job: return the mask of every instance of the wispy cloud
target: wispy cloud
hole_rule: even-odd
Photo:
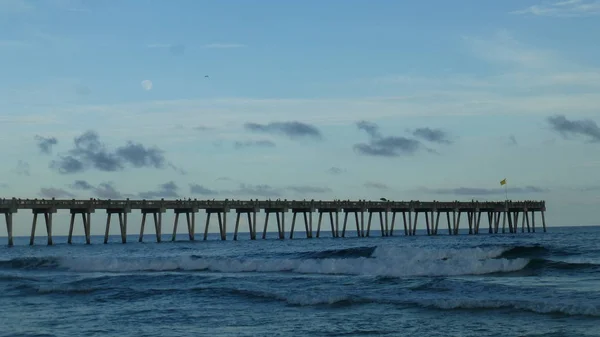
[[[22,160],[19,160],[15,169],[15,173],[20,174],[18,175],[30,176],[30,164]]]
[[[0,48],[10,49],[17,48],[22,48],[31,47],[32,45],[31,43],[23,40],[0,40]]]
[[[426,127],[421,128],[417,128],[411,133],[416,137],[432,142],[443,144],[449,144],[453,143],[449,139],[446,131],[439,129],[434,129]]]
[[[177,192],[178,188],[175,182],[169,181],[158,186],[158,189],[150,191],[142,192],[138,194],[140,198],[147,199],[172,198],[178,198],[179,196]]]
[[[328,187],[314,186],[309,186],[305,185],[303,186],[290,186],[286,188],[288,190],[296,193],[301,195],[318,194],[330,192],[332,192],[332,189]]]
[[[0,14],[5,13],[19,13],[31,11],[36,8],[31,1],[23,0],[0,0]]]
[[[208,188],[202,185],[196,184],[190,184],[190,193],[194,195],[212,196],[216,195],[220,193],[216,190]]]
[[[203,48],[210,49],[224,49],[239,48],[243,48],[247,46],[245,44],[233,43],[213,43],[211,44],[207,44],[202,46]]]
[[[583,136],[588,137],[591,142],[600,142],[600,129],[596,123],[592,120],[587,119],[585,120],[577,120],[569,121],[565,116],[561,115],[553,116],[547,118],[548,123],[550,124],[551,128],[561,134],[564,138],[568,138],[570,136]]]
[[[278,134],[282,134],[292,139],[306,138],[321,139],[322,135],[318,128],[309,124],[296,121],[291,121],[287,122],[272,122],[267,124],[247,123],[243,126],[249,131],[267,133]]]
[[[353,148],[357,153],[370,156],[393,157],[404,155],[408,155],[416,153],[419,149],[426,149],[418,140],[399,136],[388,136],[384,137],[379,130],[378,125],[367,121],[360,121],[356,123],[358,129],[365,131],[369,137],[369,142],[355,144]]]
[[[45,137],[37,135],[35,137],[37,144],[38,147],[41,153],[46,154],[50,154],[53,146],[57,144],[58,140],[54,137]]]
[[[454,188],[442,188],[436,189],[422,188],[418,191],[423,192],[435,194],[449,195],[472,196],[499,195],[503,195],[505,192],[505,188],[484,188],[462,187],[458,187]],[[513,194],[543,193],[550,190],[534,186],[526,186],[524,187],[511,187],[507,188],[507,192]]]
[[[266,184],[253,185],[251,184],[241,184],[238,189],[230,192],[234,196],[241,195],[255,197],[278,197],[282,195],[282,192],[278,189],[270,185]]]
[[[511,12],[512,14],[529,15],[553,17],[576,17],[600,15],[600,1],[596,0],[565,0],[554,2],[546,1],[543,3],[538,5],[534,5],[527,8]]]
[[[69,186],[73,189],[86,191],[99,198],[104,199],[120,199],[124,196],[121,192],[117,191],[113,183],[111,182],[105,182],[101,183],[97,186],[92,185],[86,181],[82,180],[77,180]]]
[[[234,148],[237,149],[241,149],[251,147],[271,148],[276,146],[276,145],[273,141],[267,140],[252,140],[248,141],[238,141],[234,142]]]
[[[181,55],[185,53],[186,48],[185,44],[163,44],[156,43],[152,44],[148,44],[147,46],[148,48],[157,49],[165,49],[169,50],[169,52],[175,55]]]
[[[389,188],[386,184],[375,182],[366,182],[363,186],[367,188],[382,190],[386,190]]]
[[[338,175],[343,173],[347,170],[337,167],[333,166],[335,167],[331,167],[326,171],[329,173],[333,175]]]
[[[77,196],[76,195],[64,189],[49,187],[47,188],[41,188],[39,194],[41,196],[45,198],[74,198]]]
[[[534,48],[520,42],[507,30],[500,30],[491,38],[484,38],[472,36],[462,36],[463,40],[472,53],[477,56],[490,62],[499,63],[504,65],[521,67],[526,69],[537,68],[542,68],[557,63],[557,57],[553,51]]]

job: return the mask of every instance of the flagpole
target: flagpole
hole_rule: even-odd
[[[505,200],[507,201],[508,200],[507,193],[507,184],[506,183],[504,184],[505,188]]]

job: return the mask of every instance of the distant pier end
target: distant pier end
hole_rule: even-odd
[[[424,216],[427,235],[437,235],[441,216],[445,217],[449,235],[458,235],[462,215],[465,214],[468,221],[469,234],[479,234],[482,213],[487,215],[488,233],[497,234],[502,223],[500,233],[518,233],[519,219],[521,217],[521,232],[535,232],[535,213],[540,212],[543,230],[546,233],[545,210],[545,201],[458,202],[422,201],[336,201],[239,200],[98,200],[21,199],[14,198],[0,200],[0,214],[4,214],[9,246],[13,246],[13,215],[20,210],[32,210],[33,220],[31,229],[30,246],[34,243],[38,215],[43,216],[49,245],[53,245],[52,236],[52,216],[59,210],[69,210],[71,217],[68,238],[68,243],[72,243],[72,234],[76,219],[80,214],[86,240],[86,244],[90,244],[91,214],[98,210],[105,210],[107,215],[105,229],[104,244],[108,242],[112,214],[118,218],[120,235],[122,243],[126,243],[127,229],[127,215],[133,210],[140,210],[142,215],[141,228],[138,241],[142,242],[147,216],[151,216],[155,229],[157,242],[161,242],[162,234],[162,215],[167,211],[173,211],[175,215],[172,238],[174,242],[180,216],[184,216],[190,241],[195,240],[195,214],[203,209],[207,215],[202,239],[207,239],[211,216],[217,217],[221,241],[227,239],[227,214],[233,209],[237,215],[232,239],[237,240],[240,220],[243,216],[247,217],[250,239],[255,241],[257,228],[256,214],[262,211],[266,214],[261,238],[265,239],[270,218],[275,217],[279,239],[285,239],[285,215],[291,210],[292,220],[288,238],[293,238],[296,221],[298,215],[302,218],[307,238],[319,237],[324,214],[328,218],[332,237],[345,237],[349,214],[355,222],[357,237],[369,237],[374,216],[378,218],[381,236],[394,236],[396,220],[401,215],[404,235],[416,235],[418,217]],[[318,213],[316,234],[313,230],[313,213]],[[339,214],[343,213],[343,223],[340,234]],[[368,217],[365,229],[365,212]]]

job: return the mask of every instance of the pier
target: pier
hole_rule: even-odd
[[[466,217],[470,235],[479,235],[482,214],[487,215],[487,233],[519,233],[519,217],[521,221],[521,233],[536,231],[535,218],[536,212],[540,213],[543,230],[546,233],[545,210],[545,201],[454,202],[429,201],[350,201],[338,200],[334,201],[242,200],[110,200],[18,199],[0,199],[0,214],[4,214],[7,231],[8,245],[13,246],[13,215],[21,210],[31,210],[33,215],[31,228],[30,245],[34,243],[38,216],[43,217],[49,246],[53,244],[52,233],[53,215],[59,211],[69,211],[71,215],[68,238],[70,245],[76,220],[80,216],[84,231],[86,244],[90,244],[91,214],[98,210],[106,211],[104,243],[108,243],[111,221],[114,214],[117,220],[122,244],[127,242],[127,219],[132,210],[138,210],[142,213],[141,228],[138,241],[142,242],[147,219],[150,215],[155,229],[157,243],[162,241],[162,215],[169,210],[175,214],[172,238],[174,242],[180,217],[185,217],[189,241],[196,240],[196,214],[203,210],[207,215],[202,239],[207,239],[211,218],[217,221],[221,240],[227,240],[227,214],[233,211],[236,217],[232,240],[238,240],[240,217],[247,217],[248,233],[251,240],[257,240],[257,213],[264,212],[265,218],[261,238],[265,240],[270,220],[275,219],[279,239],[294,238],[294,232],[298,216],[304,225],[306,238],[320,237],[322,225],[329,225],[332,237],[346,237],[346,231],[353,221],[357,237],[370,237],[373,222],[379,223],[381,236],[397,235],[395,224],[401,215],[403,236],[416,236],[417,220],[424,215],[427,235],[438,235],[440,217],[444,215],[449,235],[458,235],[461,222]],[[292,217],[290,230],[286,233],[285,218],[291,211]],[[318,216],[316,231],[313,230],[313,216],[316,212]],[[344,217],[340,227],[340,215]],[[367,218],[365,227],[365,214]]]

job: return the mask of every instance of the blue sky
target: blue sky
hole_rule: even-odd
[[[598,223],[594,208],[600,201],[600,131],[598,127],[600,100],[600,44],[594,42],[600,29],[600,1],[585,0],[427,1],[199,1],[150,1],[0,0],[0,147],[4,157],[0,164],[0,191],[4,197],[199,198],[375,199],[383,196],[394,200],[502,200],[505,195],[498,182],[507,177],[510,199],[547,199],[549,223],[557,226]]]

